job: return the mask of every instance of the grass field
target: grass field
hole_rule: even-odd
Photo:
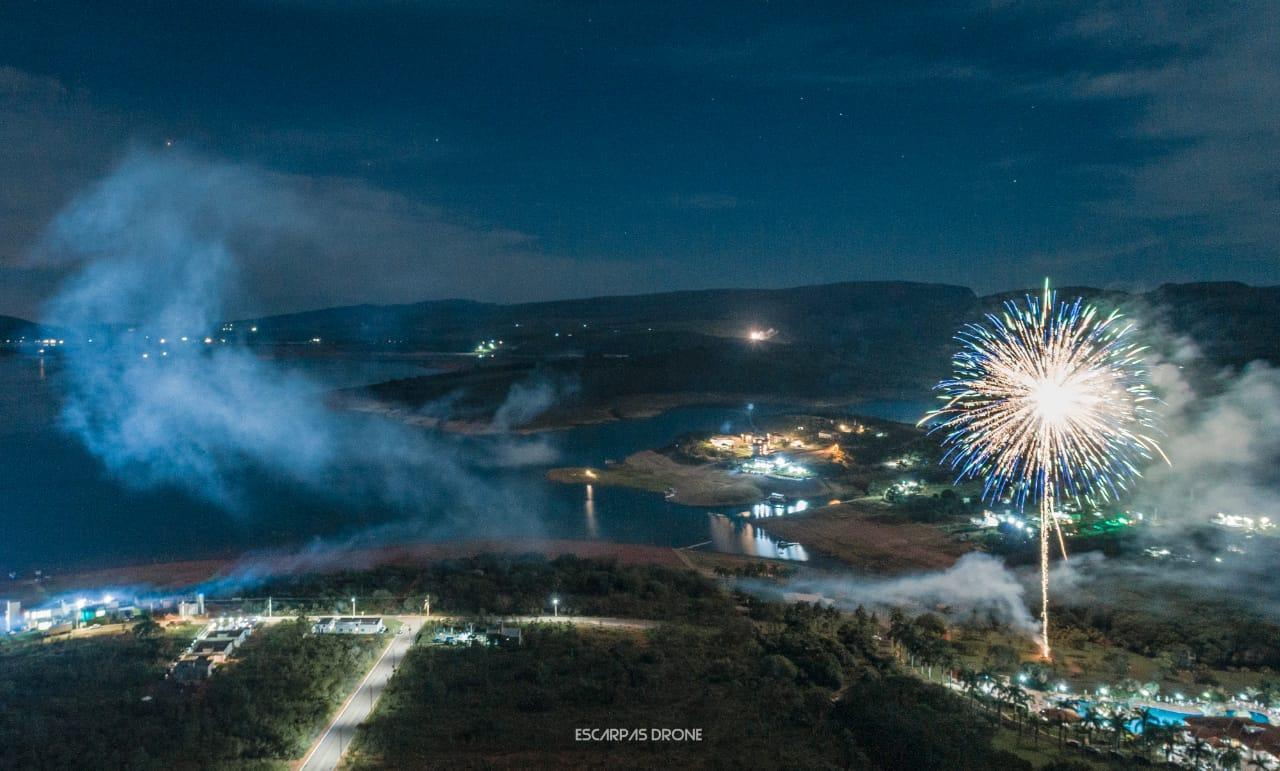
[[[908,571],[946,569],[971,548],[967,545],[953,541],[937,526],[910,522],[886,521],[892,514],[892,507],[871,499],[861,499],[855,502],[811,509],[803,514],[770,520],[765,527],[769,532],[779,537],[803,543],[806,548],[831,556],[853,567],[879,573],[895,573]]]

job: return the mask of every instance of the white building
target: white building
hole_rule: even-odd
[[[24,627],[24,619],[21,608],[21,602],[14,600],[0,600],[0,608],[3,612],[2,627],[0,627],[0,632],[7,633],[14,632]]]
[[[313,626],[313,631],[318,634],[378,634],[387,630],[380,617],[325,617],[318,620]]]

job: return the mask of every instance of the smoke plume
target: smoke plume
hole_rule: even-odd
[[[786,584],[789,591],[818,594],[833,601],[842,608],[851,609],[857,606],[914,607],[923,610],[945,609],[949,612],[975,612],[986,615],[1033,635],[1038,628],[1027,607],[1025,584],[998,559],[989,555],[975,552],[964,555],[950,568],[942,571],[889,578],[827,576],[812,578],[798,578]]]
[[[445,508],[464,516],[529,510],[527,501],[516,507],[503,490],[476,481],[456,442],[376,418],[329,410],[316,395],[325,390],[305,375],[288,372],[246,346],[222,343],[227,298],[245,293],[235,256],[237,243],[271,244],[295,205],[288,195],[279,195],[251,168],[211,163],[188,157],[134,154],[106,178],[71,202],[52,224],[36,254],[41,261],[78,264],[79,269],[50,304],[48,316],[77,331],[81,339],[66,347],[66,394],[61,423],[118,478],[133,486],[174,486],[231,509],[246,508],[248,479],[261,478],[294,485],[353,502],[385,505],[417,513]]]

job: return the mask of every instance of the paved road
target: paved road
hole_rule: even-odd
[[[396,635],[355,691],[341,707],[338,713],[305,757],[299,768],[305,771],[330,771],[338,766],[343,754],[353,738],[357,728],[367,717],[422,626],[423,618],[416,616],[399,617],[404,625],[400,634]]]
[[[404,624],[403,632],[395,637],[353,694],[348,699],[300,764],[299,771],[331,771],[336,768],[355,734],[357,728],[369,715],[400,661],[411,646],[418,632],[426,622],[447,623],[455,619],[448,616],[433,615],[430,619],[417,615],[395,617]],[[541,622],[560,623],[607,628],[641,630],[656,627],[658,622],[650,620],[596,617],[542,615],[507,617],[507,623],[524,624]],[[280,620],[274,616],[268,622]]]

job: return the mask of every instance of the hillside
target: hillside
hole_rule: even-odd
[[[0,315],[0,342],[21,337],[31,337],[37,333],[39,329],[37,324],[20,318]]]
[[[450,419],[487,420],[517,382],[547,381],[558,393],[557,405],[574,413],[551,421],[601,419],[618,414],[639,414],[682,403],[766,400],[845,403],[866,398],[921,398],[948,369],[956,330],[1022,292],[979,297],[964,287],[908,282],[849,282],[782,289],[718,289],[503,305],[458,299],[385,306],[360,305],[233,321],[209,332],[233,342],[286,348],[300,355],[377,354],[423,358],[443,373],[382,384],[343,397],[418,412],[446,400]],[[1229,283],[1171,284],[1140,294],[1080,287],[1060,288],[1060,296],[1083,295],[1106,307],[1119,307],[1149,329],[1193,339],[1204,353],[1207,369],[1241,366],[1256,358],[1280,364],[1280,335],[1275,334],[1280,288]],[[30,322],[0,317],[0,331],[34,329]],[[480,344],[493,347],[482,358],[473,355]]]
[[[494,357],[455,359],[446,374],[381,384],[367,390],[378,401],[416,409],[448,396],[454,418],[483,419],[517,382],[540,378],[573,397],[560,403],[575,410],[616,409],[620,399],[657,395],[686,395],[678,401],[718,401],[752,397],[834,401],[922,392],[945,370],[953,330],[977,311],[978,298],[966,288],[907,283],[865,283],[773,290],[720,290],[505,306],[423,304],[395,309],[404,330],[395,348],[435,346],[435,350],[470,351],[480,341],[495,340]],[[259,334],[280,329],[259,321]],[[763,332],[768,339],[750,340],[751,330]]]
[[[464,352],[487,340],[501,341],[494,357],[451,359],[444,374],[385,383],[350,396],[412,411],[434,410],[443,399],[450,419],[486,420],[515,383],[544,380],[563,391],[554,410],[542,418],[545,425],[647,413],[680,403],[758,400],[841,402],[878,398],[921,398],[948,369],[955,330],[1021,293],[979,297],[961,287],[905,283],[849,283],[776,290],[717,290],[502,306],[454,301],[385,308],[352,308],[257,322],[261,331],[306,340],[312,328],[325,330],[327,343],[375,343],[384,348]],[[1206,370],[1242,365],[1256,359],[1280,363],[1280,336],[1274,335],[1280,288],[1225,284],[1167,285],[1143,295],[1074,287],[1061,290],[1063,296],[1082,295],[1105,307],[1118,307],[1148,328],[1194,339],[1205,355]],[[766,340],[749,340],[750,330],[766,332]]]
[[[21,342],[34,340],[51,334],[38,324],[16,317],[0,315],[0,355],[8,355],[20,349]]]

